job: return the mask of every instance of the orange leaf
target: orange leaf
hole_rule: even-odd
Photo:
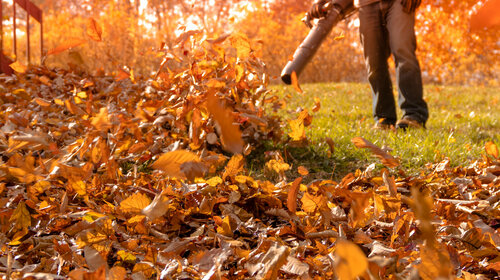
[[[152,167],[155,169],[160,170],[164,172],[169,176],[178,178],[182,179],[186,179],[188,174],[184,173],[182,166],[187,163],[193,162],[200,163],[200,158],[195,154],[189,151],[185,150],[178,150],[174,151],[168,152],[160,156],[160,157],[157,161],[153,163]]]
[[[306,192],[302,198],[301,200],[302,204],[302,208],[305,212],[309,213],[313,213],[317,210],[320,209],[324,209],[328,207],[327,204],[327,198],[323,195],[312,195]]]
[[[297,75],[295,71],[293,71],[291,75],[291,81],[292,85],[296,91],[302,94],[303,92],[303,91],[300,87],[299,82],[298,84],[298,79]]]
[[[485,143],[485,149],[487,154],[492,156],[497,159],[498,159],[499,155],[499,151],[498,148],[494,142],[490,141],[489,141]]]
[[[207,100],[207,107],[212,116],[219,126],[221,135],[221,139],[222,143],[224,149],[235,154],[242,154],[244,146],[244,142],[242,138],[242,133],[240,130],[239,125],[234,123],[234,120],[232,114],[233,111],[229,108],[222,105],[220,101],[215,95],[214,93],[209,93]]]
[[[117,81],[120,81],[126,79],[130,77],[130,74],[125,71],[121,69],[120,70],[119,68],[118,73],[115,77],[116,82]]]
[[[309,174],[309,172],[307,168],[303,166],[299,166],[298,169],[298,173],[303,176],[305,176]]]
[[[302,181],[302,177],[297,177],[299,178],[296,178],[290,187],[290,188],[288,192],[287,203],[287,207],[291,213],[295,213],[296,212],[297,204],[297,197],[300,186],[300,184]]]
[[[150,205],[151,201],[145,194],[140,193],[136,193],[131,196],[120,202],[120,210],[125,213],[135,214],[139,214],[142,210]]]
[[[87,26],[87,34],[91,39],[95,41],[100,42],[102,41],[102,29],[99,24],[98,24],[94,18],[90,18],[88,21]]]
[[[236,33],[230,36],[231,45],[235,48],[237,52],[237,56],[242,59],[245,59],[249,57],[251,52],[251,48],[250,43],[248,38],[245,34],[241,33]]]
[[[236,175],[243,170],[244,162],[245,164],[244,158],[241,154],[237,154],[232,157],[229,161],[227,165],[223,174],[223,179],[224,181],[226,177],[232,177]]]
[[[86,40],[79,38],[70,38],[62,43],[62,44],[53,49],[49,50],[47,53],[47,55],[58,54],[67,50],[81,45],[87,42]]]
[[[359,246],[349,241],[345,240],[340,240],[337,244],[335,254],[339,260],[336,264],[335,270],[340,280],[353,280],[360,276],[365,272],[368,267],[368,262],[367,258]]]
[[[15,61],[9,65],[13,70],[19,73],[25,73],[27,70],[27,66],[26,66],[20,62],[19,61]]]
[[[385,166],[392,168],[396,167],[399,165],[399,161],[391,155],[369,141],[361,137],[356,137],[351,140],[351,142],[358,148],[367,148],[371,150],[373,154],[375,154],[381,161]]]
[[[104,131],[108,130],[111,126],[111,124],[109,120],[108,112],[106,107],[102,107],[99,112],[96,116],[92,118],[91,123],[96,129],[100,131]]]

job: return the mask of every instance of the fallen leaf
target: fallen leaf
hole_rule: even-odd
[[[195,154],[189,151],[185,150],[177,150],[175,151],[165,153],[158,158],[158,160],[153,163],[152,167],[155,169],[160,170],[164,172],[169,176],[174,177],[181,179],[186,179],[187,177],[185,173],[180,168],[184,165],[184,170],[189,172],[189,168],[183,164],[191,162],[197,163],[201,163],[200,158]]]
[[[358,148],[367,148],[371,150],[373,154],[375,154],[381,161],[384,165],[390,168],[394,168],[398,166],[399,166],[399,161],[391,155],[369,141],[361,137],[356,137],[351,140],[351,142]]]
[[[368,267],[368,262],[367,258],[361,249],[355,244],[349,241],[345,240],[338,241],[335,249],[336,263],[335,267],[335,271],[338,276],[340,280],[355,280],[365,272]]]
[[[288,210],[292,213],[295,213],[297,208],[297,197],[300,186],[300,184],[302,181],[302,177],[297,177],[291,185],[288,191],[287,202],[287,206]]]

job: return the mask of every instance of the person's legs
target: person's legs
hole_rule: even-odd
[[[361,42],[363,46],[369,82],[372,90],[373,98],[373,115],[376,121],[383,121],[384,124],[394,125],[397,119],[396,108],[391,80],[388,68],[387,60],[390,54],[388,42],[388,35],[384,20],[384,12],[381,8],[381,3],[378,2],[359,8],[360,30],[360,34]]]
[[[427,105],[423,98],[423,92],[421,72],[418,60],[415,54],[416,48],[416,40],[414,28],[415,18],[415,13],[405,13],[399,0],[393,1],[393,3],[387,15],[387,27],[389,34],[389,41],[391,50],[394,57],[396,68],[396,76],[398,87],[398,102],[403,114],[402,119],[409,118],[425,125],[429,114]]]

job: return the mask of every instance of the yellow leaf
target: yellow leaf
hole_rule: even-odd
[[[489,141],[485,143],[485,150],[487,154],[492,156],[497,159],[499,158],[499,152],[498,148],[494,142],[490,141]]]
[[[207,108],[219,126],[221,135],[221,139],[222,143],[224,149],[235,154],[242,154],[244,146],[244,142],[242,138],[242,133],[239,127],[239,125],[234,123],[233,112],[230,108],[223,105],[220,100],[216,97],[214,93],[210,93],[207,98]]]
[[[96,21],[95,19],[91,18],[89,18],[87,25],[87,35],[93,40],[98,42],[102,41],[102,29]]]
[[[275,159],[268,161],[266,164],[266,168],[269,168],[267,169],[272,170],[278,174],[282,174],[283,172],[288,170],[290,169],[290,165],[286,163],[282,160],[276,160]]]
[[[53,49],[49,50],[47,53],[47,55],[57,54],[65,51],[66,50],[79,46],[87,42],[86,40],[79,38],[70,38],[62,43],[62,44]]]
[[[237,154],[232,157],[228,163],[223,174],[223,175],[222,179],[225,180],[227,176],[228,177],[233,177],[242,171],[243,171],[243,167],[245,162],[244,158],[241,154]]]
[[[230,217],[228,216],[227,216],[223,219],[222,220],[222,225],[217,227],[217,232],[226,236],[231,236],[233,235],[233,231],[231,225]]]
[[[20,231],[24,229],[26,229],[31,226],[31,217],[29,212],[26,206],[24,201],[20,201],[9,220],[9,222],[11,222],[15,224],[14,228]]]
[[[87,194],[86,189],[86,185],[82,180],[78,180],[76,181],[70,181],[69,183],[71,187],[77,194],[81,196],[85,196]]]
[[[19,73],[24,73],[26,72],[28,68],[25,65],[18,61],[15,61],[9,65],[13,70]]]
[[[250,56],[251,50],[250,42],[248,38],[245,34],[241,33],[236,33],[230,36],[231,45],[236,49],[238,58],[242,59],[246,59]]]
[[[210,79],[206,84],[206,86],[210,88],[214,88],[218,89],[223,88],[226,86],[226,83],[223,81],[215,79]]]
[[[137,214],[141,213],[141,211],[151,203],[151,201],[145,194],[139,193],[135,193],[120,203],[120,210],[125,213],[133,214]]]
[[[302,204],[302,210],[308,213],[313,213],[318,209],[323,209],[328,207],[327,201],[328,202],[327,198],[323,195],[312,195],[307,192],[306,192],[302,198],[301,200]]]
[[[368,267],[368,261],[365,255],[361,249],[355,244],[349,241],[345,240],[340,240],[336,246],[335,253],[338,259],[337,261],[335,270],[340,280],[355,280],[365,272]]]
[[[295,119],[297,120],[290,120],[289,123],[291,130],[288,134],[294,142],[295,141],[300,141],[306,138],[305,133],[305,128],[303,120],[299,119]]]
[[[184,171],[180,168],[186,164],[191,162],[200,163],[200,158],[195,154],[189,151],[185,150],[178,150],[174,151],[168,152],[160,156],[157,161],[153,163],[152,167],[155,169],[160,170],[164,172],[169,176],[174,177],[181,179],[187,179],[187,174],[183,172]]]
[[[117,256],[124,262],[131,262],[131,263],[135,262],[136,258],[133,254],[132,254],[123,250],[121,250],[117,252]]]

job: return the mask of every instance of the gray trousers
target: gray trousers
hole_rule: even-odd
[[[427,105],[423,98],[423,90],[420,66],[415,54],[416,48],[416,40],[414,28],[415,14],[404,13],[400,0],[383,0],[378,2],[363,6],[359,9],[360,29],[360,36],[363,46],[368,75],[368,79],[371,86],[373,97],[373,115],[376,121],[384,118],[384,123],[394,124],[397,119],[392,83],[388,67],[388,59],[392,53],[395,62],[398,91],[398,103],[404,117],[409,117],[425,124],[429,114]]]

